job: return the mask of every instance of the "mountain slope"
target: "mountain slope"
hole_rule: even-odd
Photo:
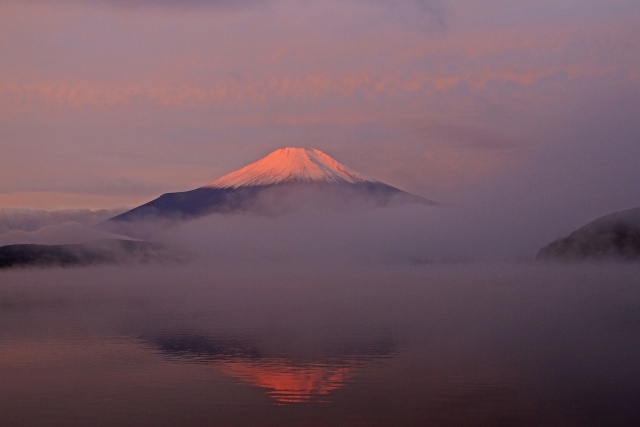
[[[314,205],[353,205],[386,206],[392,204],[417,203],[427,205],[435,205],[432,201],[413,195],[354,171],[322,152],[315,149],[289,147],[277,150],[260,160],[220,178],[205,186],[189,191],[163,194],[158,198],[111,219],[107,223],[117,223],[156,220],[186,220],[214,213],[230,213],[247,212],[270,215],[286,212],[303,206]]]
[[[541,261],[566,261],[610,260],[640,261],[640,207],[610,214],[599,218],[587,224],[563,238],[558,239],[541,249],[537,255],[536,260]]]

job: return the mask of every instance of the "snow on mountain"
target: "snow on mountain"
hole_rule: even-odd
[[[208,185],[187,191],[164,194],[151,201],[105,221],[103,228],[121,233],[140,236],[140,222],[161,220],[182,221],[216,213],[220,214],[249,213],[274,216],[297,210],[301,206],[330,208],[340,206],[381,207],[404,204],[437,205],[432,201],[409,193],[354,171],[317,149],[289,147],[277,150],[258,161],[222,177]],[[126,223],[134,224],[130,227],[121,228]]]
[[[330,156],[319,150],[311,148],[300,148],[288,147],[274,151],[265,157],[249,165],[222,177],[202,188],[235,188],[249,186],[262,186],[290,182],[314,182],[337,183],[369,183],[376,184],[381,182],[367,176],[360,174],[341,164]]]

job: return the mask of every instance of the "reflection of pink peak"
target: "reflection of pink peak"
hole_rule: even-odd
[[[320,398],[339,388],[343,387],[346,381],[351,377],[356,366],[352,364],[342,364],[338,366],[334,366],[327,364],[317,364],[301,366],[292,366],[285,361],[278,359],[266,359],[259,362],[229,361],[218,363],[217,366],[226,374],[249,384],[266,389],[271,397],[282,403],[293,403],[309,401]]]
[[[341,164],[331,157],[319,150],[311,148],[295,148],[289,147],[276,150],[260,160],[218,179],[205,187],[212,188],[234,188],[248,186],[259,186],[290,182],[314,182],[337,183],[376,183],[380,182],[358,173]]]

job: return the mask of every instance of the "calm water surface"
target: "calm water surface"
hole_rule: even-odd
[[[560,426],[640,425],[640,268],[631,266],[374,266],[350,270],[326,265],[312,269],[256,267],[251,272],[207,267],[48,270],[0,272],[0,425],[93,425],[188,425],[325,426],[477,425]]]

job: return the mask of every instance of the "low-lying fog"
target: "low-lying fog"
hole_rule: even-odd
[[[452,206],[409,206],[370,210],[343,207],[303,209],[277,216],[215,215],[179,224],[158,224],[136,230],[151,240],[167,245],[179,258],[176,262],[40,269],[11,269],[0,271],[0,401],[9,402],[2,416],[7,425],[211,425],[348,425],[351,421],[366,425],[630,425],[638,416],[637,405],[640,347],[638,264],[561,265],[533,263],[534,252],[549,239],[517,226],[523,219],[502,222]],[[32,230],[9,230],[0,235],[3,244],[27,237],[38,243],[66,243],[113,235],[74,221]]]
[[[602,266],[568,266],[529,264],[386,264],[366,262],[306,262],[308,254],[286,262],[209,259],[184,264],[121,266],[0,271],[0,372],[3,378],[0,401],[10,402],[2,417],[9,425],[86,424],[151,425],[208,424],[294,425],[314,420],[323,425],[344,425],[345,420],[358,420],[365,425],[491,425],[501,422],[511,425],[630,425],[637,415],[639,336],[640,329],[638,267],[633,265]],[[253,255],[265,253],[259,246]]]
[[[484,209],[445,205],[431,206],[413,205],[391,206],[383,208],[306,205],[306,199],[297,204],[295,199],[288,201],[288,208],[282,212],[264,215],[244,213],[230,215],[216,214],[181,223],[156,222],[126,225],[113,233],[91,226],[109,218],[106,214],[115,212],[70,211],[65,215],[58,214],[58,222],[38,211],[4,211],[4,228],[0,230],[0,245],[24,243],[58,244],[77,243],[106,238],[121,238],[128,234],[144,239],[162,243],[194,259],[202,259],[208,262],[232,261],[259,261],[311,263],[327,260],[338,262],[409,262],[526,261],[533,260],[538,250],[550,241],[560,236],[543,221],[532,218],[524,219],[520,215],[496,217]]]

